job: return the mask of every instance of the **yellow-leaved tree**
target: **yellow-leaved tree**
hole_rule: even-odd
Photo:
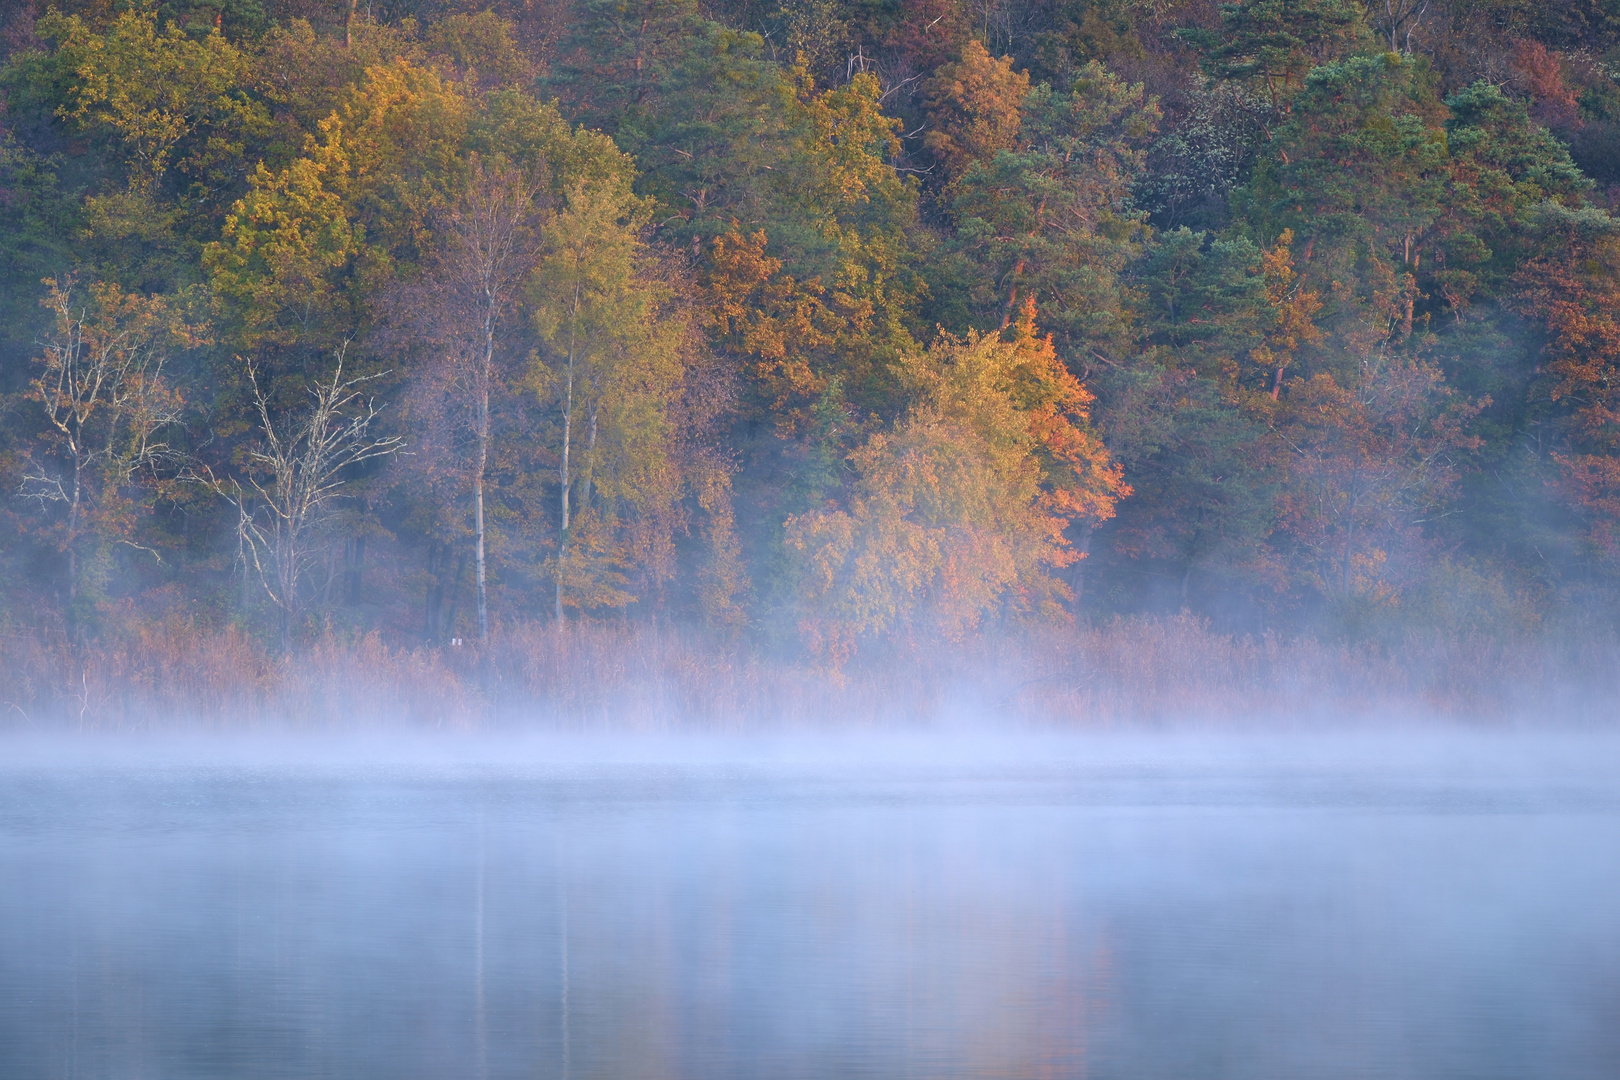
[[[250,58],[218,32],[195,36],[171,22],[160,28],[156,8],[139,4],[121,13],[99,28],[77,15],[63,16],[54,9],[39,23],[41,33],[57,40],[58,58],[70,87],[56,115],[88,132],[110,134],[125,166],[129,190],[149,197],[175,163],[197,179],[241,153],[240,131],[264,126],[264,112],[245,92]]]
[[[673,534],[684,525],[675,417],[687,368],[691,332],[678,298],[640,239],[648,207],[631,189],[631,170],[627,160],[619,174],[574,186],[545,225],[543,253],[529,286],[532,323],[542,344],[530,376],[553,421],[549,449],[555,455],[558,541],[552,561],[555,617],[560,625],[567,607],[583,610],[622,608],[652,592],[654,601],[674,572]]]
[[[344,271],[363,248],[364,230],[354,223],[344,203],[353,179],[342,123],[335,114],[321,124],[321,137],[308,136],[304,155],[282,170],[272,171],[261,162],[250,180],[250,192],[235,204],[226,219],[221,240],[207,245],[202,259],[213,291],[224,309],[236,343],[251,350],[266,345],[292,346],[312,342],[323,345],[343,337],[353,320],[343,282]]]

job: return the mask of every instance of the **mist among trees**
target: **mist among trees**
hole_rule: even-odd
[[[0,629],[71,657],[153,641],[232,638],[277,657],[365,640],[387,650],[477,649],[504,634],[550,649],[540,627],[677,627],[724,647],[836,671],[861,657],[1183,612],[1220,632],[1391,644],[1406,635],[1528,634],[1571,617],[1612,613],[1620,561],[1620,87],[1620,7],[1610,0],[1124,2],[1120,0],[618,0],[349,0],[24,1],[0,26]]]

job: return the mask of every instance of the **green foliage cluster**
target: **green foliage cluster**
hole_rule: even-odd
[[[1585,2],[1281,0],[1131,4],[1102,0],[500,0],[488,8],[441,0],[361,6],[330,0],[85,0],[21,6],[0,27],[0,548],[7,623],[76,642],[158,620],[276,635],[286,649],[316,630],[452,643],[532,620],[679,620],[842,665],[856,650],[964,639],[993,627],[1131,612],[1191,611],[1231,626],[1384,635],[1410,628],[1521,630],[1620,586],[1620,141],[1620,21]]]

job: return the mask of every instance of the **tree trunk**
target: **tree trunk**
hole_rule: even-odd
[[[1353,552],[1354,518],[1355,501],[1351,499],[1346,525],[1346,538],[1342,572],[1342,590],[1344,598],[1347,602],[1351,595],[1351,575]]]
[[[338,550],[336,545],[329,543],[328,547],[326,579],[321,589],[321,603],[326,604],[331,604],[333,588],[338,576]]]
[[[445,595],[444,565],[448,558],[447,546],[435,541],[428,548],[428,572],[432,580],[426,592],[424,614],[423,633],[426,640],[436,643],[442,638],[441,629]]]
[[[245,510],[239,505],[238,545],[237,560],[240,565],[242,577],[240,600],[240,609],[245,615],[249,606],[251,593],[250,569],[247,553],[246,538],[244,521],[246,517]]]
[[[350,604],[359,604],[363,590],[363,568],[365,553],[365,537],[361,534],[352,540],[350,565],[348,569],[347,598]]]
[[[485,323],[485,352],[481,374],[478,422],[478,461],[475,476],[475,534],[478,624],[480,642],[488,642],[488,627],[485,515],[484,492],[490,431],[490,385],[493,375],[494,321],[496,312],[493,298],[486,292]]]
[[[1414,239],[1409,232],[1405,239],[1405,264],[1409,267],[1406,279],[1402,331],[1403,339],[1410,337],[1413,330],[1415,318],[1415,301],[1418,290],[1416,279],[1416,274],[1420,266],[1421,252],[1415,248]]]
[[[563,624],[563,587],[564,565],[568,548],[570,521],[570,456],[575,354],[574,334],[571,327],[566,373],[563,435],[560,464],[560,524],[555,603],[555,617],[559,630]],[[573,316],[577,322],[579,298],[576,288]]]
[[[77,597],[77,543],[82,491],[82,465],[76,457],[74,471],[73,492],[70,505],[66,538],[67,572],[67,595],[70,608]]]
[[[293,617],[300,603],[297,593],[298,586],[299,536],[290,526],[278,524],[276,535],[277,580],[280,599],[278,606],[280,613],[279,625],[283,653],[290,652],[290,636]]]
[[[454,632],[456,612],[459,601],[461,579],[464,573],[467,556],[465,548],[458,551],[455,567],[450,580],[449,600],[445,608],[443,626],[440,633],[441,638]]]
[[[484,482],[481,466],[479,474],[475,480],[475,504],[477,609],[479,636],[481,643],[488,640],[488,624],[486,582],[485,525],[484,504]]]
[[[1003,331],[1010,325],[1015,308],[1018,294],[1017,276],[1022,274],[1026,264],[1025,260],[1020,259],[1015,266],[1013,274],[1015,279],[1010,291],[1009,298],[1005,306],[1003,316],[998,330]]]
[[[480,642],[486,642],[488,637],[485,504],[484,495],[488,448],[488,389],[487,382],[482,393],[479,438],[479,455],[474,484],[477,611]]]
[[[1012,272],[1013,283],[999,329],[1004,332],[1012,320],[1018,293],[1018,280],[1027,267],[1027,257],[1020,257]],[[1036,227],[1030,234],[1031,239],[1038,236],[1044,224],[1044,211],[1049,197],[1043,194],[1036,211]],[[1072,149],[1065,153],[1063,160],[1066,167],[1072,153]]]
[[[1088,520],[1081,526],[1079,539],[1075,547],[1079,556],[1074,565],[1074,569],[1071,575],[1074,610],[1078,613],[1084,593],[1085,579],[1085,566],[1093,539],[1095,525]]]

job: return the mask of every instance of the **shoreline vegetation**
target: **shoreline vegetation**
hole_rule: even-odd
[[[294,653],[285,653],[233,627],[207,631],[181,620],[139,626],[89,646],[9,630],[0,636],[0,660],[9,678],[0,702],[0,733],[157,733],[495,731],[752,733],[1001,724],[1031,730],[1323,728],[1435,723],[1481,728],[1611,728],[1620,694],[1620,641],[1611,633],[1575,627],[1528,637],[1410,633],[1398,640],[1356,643],[1221,633],[1196,616],[1141,617],[983,638],[966,647],[865,654],[840,670],[774,659],[693,630],[630,623],[534,624],[496,631],[487,646],[390,646],[374,631],[343,638],[329,632]]]
[[[1620,8],[1615,0],[1162,0],[211,0],[13,0],[0,5],[0,665],[0,729],[403,725],[428,728],[853,726],[998,717],[1039,725],[1405,721],[1610,723],[1620,658]]]

